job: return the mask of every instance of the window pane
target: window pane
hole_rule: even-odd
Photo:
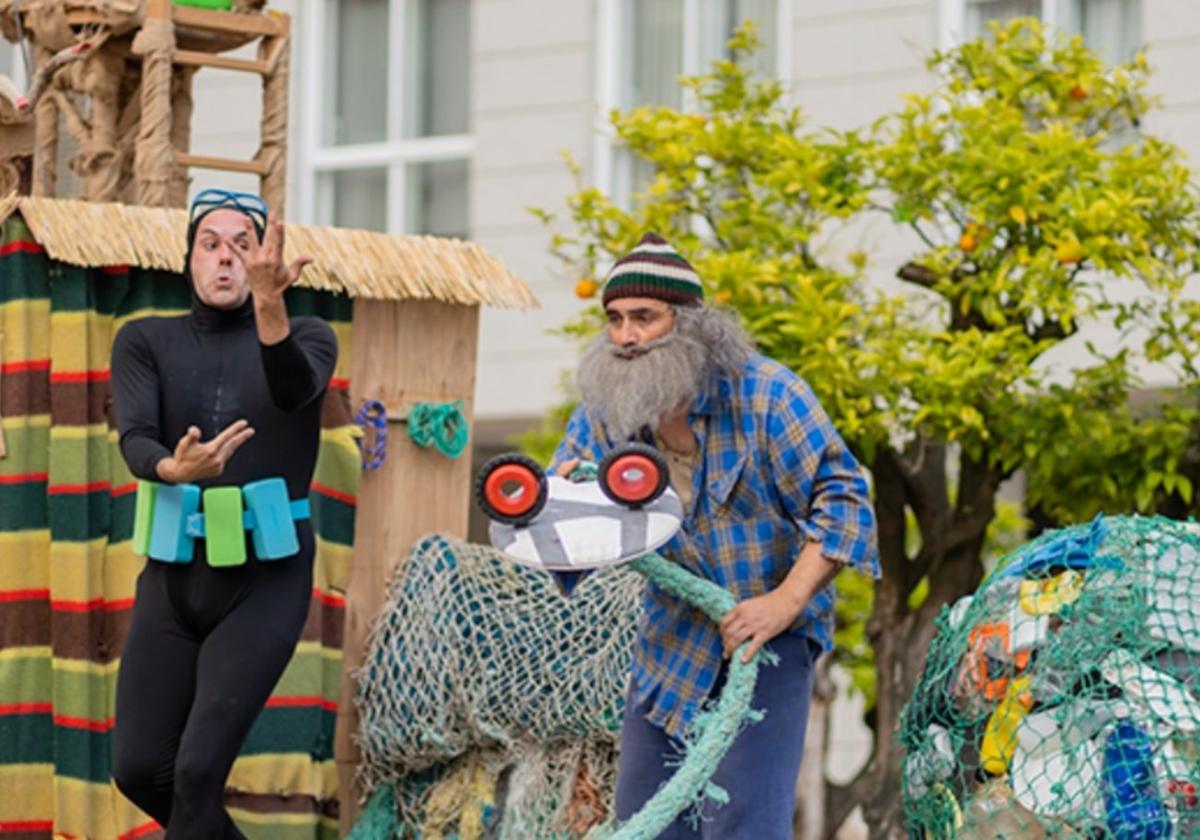
[[[466,161],[446,161],[409,166],[408,172],[408,232],[450,237],[468,238],[468,167]]]
[[[623,87],[626,99],[622,104],[625,109],[646,104],[661,104],[677,108],[681,106],[682,96],[677,78],[683,71],[683,0],[634,0],[626,7],[628,12],[625,16],[625,44],[632,45],[631,62],[625,62],[627,82]],[[618,57],[625,53],[618,50]]]
[[[1070,0],[1066,22],[1070,32],[1083,34],[1085,43],[1105,61],[1111,63],[1130,61],[1141,45],[1141,28],[1142,6],[1140,0]]]
[[[324,121],[322,141],[328,145],[384,141],[387,135],[388,0],[326,0],[326,23],[330,30],[325,39],[325,113],[329,116]]]
[[[10,43],[0,34],[0,74],[9,75],[11,78],[16,67],[17,49],[15,45]]]
[[[387,171],[383,167],[330,173],[324,177],[324,186],[322,202],[327,211],[323,214],[334,226],[380,231],[387,231]]]
[[[973,38],[988,32],[987,23],[993,21],[1006,22],[1019,17],[1031,17],[1040,18],[1042,13],[1042,0],[969,0],[966,10],[966,30],[969,37]]]
[[[756,21],[758,37],[762,45],[754,57],[752,64],[753,70],[761,76],[772,77],[777,74],[778,41],[777,0],[715,0],[701,6],[702,52],[700,59],[700,67],[703,73],[707,71],[712,61],[728,57],[727,43],[734,30],[746,20]]]
[[[466,133],[469,125],[470,0],[418,0],[409,4],[405,76],[407,90],[404,126],[405,135],[410,137]]]

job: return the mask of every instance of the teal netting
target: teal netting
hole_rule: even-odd
[[[1200,836],[1200,525],[1157,518],[1098,517],[1092,524],[1050,532],[1004,558],[975,594],[942,613],[921,681],[903,715],[900,736],[904,746],[903,791],[910,833],[915,837],[983,839],[1065,837],[1146,840]]]
[[[513,837],[579,836],[606,819],[609,810],[625,684],[630,667],[644,579],[623,568],[590,576],[568,600],[560,595],[550,575],[512,563],[493,548],[432,536],[421,541],[389,583],[388,599],[368,643],[367,663],[360,675],[357,698],[364,775],[369,785],[392,784],[398,836],[430,838]]]
[[[644,578],[648,578],[719,620],[735,603],[732,594],[652,553],[634,560],[626,567],[593,574],[568,599],[561,596],[549,575],[514,564],[494,549],[435,536],[424,539],[392,578],[386,604],[371,637],[357,695],[364,774],[376,792],[352,836],[353,840],[380,840],[390,836],[471,840],[479,838],[651,840],[681,813],[708,797],[724,802],[728,794],[710,781],[714,771],[742,727],[761,718],[750,706],[762,653],[745,664],[736,653],[721,695],[698,716],[687,737],[686,752],[671,779],[627,822],[614,829],[611,817],[617,739]]]

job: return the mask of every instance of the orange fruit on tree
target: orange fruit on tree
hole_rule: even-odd
[[[978,245],[978,240],[971,232],[964,232],[959,238],[958,245],[961,250],[968,253],[974,250]]]
[[[1056,247],[1056,256],[1059,263],[1064,265],[1075,264],[1080,262],[1085,255],[1082,245],[1076,239],[1066,239],[1059,242]]]
[[[599,287],[598,283],[593,279],[589,277],[584,277],[577,281],[575,285],[575,293],[578,298],[583,299],[588,299],[594,297]]]

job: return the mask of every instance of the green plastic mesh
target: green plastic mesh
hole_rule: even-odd
[[[617,743],[644,578],[626,569],[605,570],[582,582],[569,599],[562,597],[547,574],[512,563],[494,549],[432,535],[420,541],[389,582],[387,601],[372,632],[356,695],[363,776],[369,788],[391,784],[400,836],[433,839],[579,837],[606,819],[611,809]]]
[[[1050,532],[1002,559],[976,593],[942,612],[921,680],[902,717],[900,737],[904,748],[903,794],[910,835],[919,838],[1115,838],[1121,840],[1200,837],[1200,525],[1157,518],[1099,517],[1090,524]]]

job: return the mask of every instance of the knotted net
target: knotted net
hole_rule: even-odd
[[[915,837],[980,839],[1065,837],[1143,840],[1200,836],[1200,525],[1158,518],[1098,517],[1093,523],[1050,532],[1003,558],[975,595],[944,611],[920,682],[902,718],[900,737],[904,746],[903,791],[909,827]]]
[[[359,710],[362,770],[370,787],[391,784],[399,836],[516,838],[579,837],[607,818],[611,804],[617,743],[644,579],[626,568],[590,575],[568,599],[561,596],[548,574],[516,565],[491,548],[434,535],[421,540],[389,583],[387,601],[371,636],[355,702]]]

